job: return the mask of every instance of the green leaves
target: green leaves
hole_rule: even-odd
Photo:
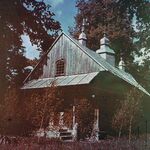
[[[46,5],[43,1],[29,0],[1,0],[0,3],[0,59],[0,95],[2,95],[7,87],[11,85],[11,86],[15,84],[15,85],[20,86],[25,78],[26,74],[26,70],[24,68],[28,66],[29,64],[27,60],[24,56],[25,49],[22,45],[22,42],[21,35],[25,33],[29,36],[32,43],[33,44],[37,44],[39,49],[43,51],[41,52],[46,52],[58,34],[58,31],[60,31],[60,24],[59,22],[54,20],[54,14],[55,13],[51,12],[50,7]]]
[[[76,22],[74,29],[70,30],[72,35],[76,37],[78,37],[78,36],[81,31],[81,26],[82,20],[83,18],[87,18],[89,25],[87,28],[86,32],[88,39],[88,47],[94,50],[98,49],[100,44],[99,45],[99,41],[102,37],[105,30],[106,31],[110,39],[111,43],[111,47],[115,50],[116,54],[116,64],[118,64],[120,57],[121,53],[123,56],[128,68],[126,69],[130,70],[130,67],[133,63],[134,57],[133,53],[138,53],[142,47],[149,47],[148,41],[150,18],[149,13],[150,9],[149,4],[150,6],[150,2],[145,0],[123,0],[113,1],[107,0],[103,1],[91,0],[78,0],[76,5],[79,11],[78,12],[75,18]],[[136,39],[141,39],[137,41],[139,42],[134,42],[135,40]],[[141,31],[144,29],[145,32]]]

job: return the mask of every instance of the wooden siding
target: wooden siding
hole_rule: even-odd
[[[67,37],[63,34],[62,35],[52,48],[48,54],[47,60],[47,64],[43,66],[43,73],[41,77],[42,78],[54,77],[55,75],[56,67],[55,69],[56,63],[56,61],[60,59],[64,59],[65,61],[65,75],[71,75],[87,73],[96,72],[103,70],[102,68],[86,54],[74,43]]]

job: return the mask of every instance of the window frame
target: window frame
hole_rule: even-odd
[[[62,59],[58,59],[55,63],[55,77],[62,76],[66,75],[65,74],[66,64],[65,59],[61,58]],[[58,67],[62,67],[57,65],[61,65],[64,67],[58,69]],[[60,63],[61,64],[59,64],[59,63]],[[63,63],[64,64],[62,64],[62,63]],[[63,68],[64,69],[62,69],[62,68]],[[63,73],[62,71],[63,70]]]

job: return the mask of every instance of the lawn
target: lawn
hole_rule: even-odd
[[[128,140],[125,138],[121,138],[118,142],[118,139],[113,139],[101,140],[97,142],[82,141],[74,142],[69,141],[67,142],[62,141],[53,139],[52,140],[48,139],[44,140],[45,139],[40,139],[39,143],[38,141],[37,143],[38,139],[34,138],[19,138],[16,140],[12,140],[11,143],[7,144],[9,143],[4,144],[4,143],[0,145],[0,150],[149,150],[150,148],[149,139],[147,146],[146,146],[144,138],[137,139],[133,139],[129,144]]]

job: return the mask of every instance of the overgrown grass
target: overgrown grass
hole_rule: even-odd
[[[16,142],[9,144],[1,144],[0,146],[0,150],[148,150],[150,149],[150,145],[148,144],[146,147],[144,139],[135,139],[130,142],[130,145],[126,138],[122,138],[118,141],[117,139],[105,140],[103,140],[96,142],[83,141],[77,142],[65,142],[55,139],[40,139],[39,143],[36,141],[39,141],[35,138],[20,138],[22,139],[18,141],[20,142],[14,143]]]

